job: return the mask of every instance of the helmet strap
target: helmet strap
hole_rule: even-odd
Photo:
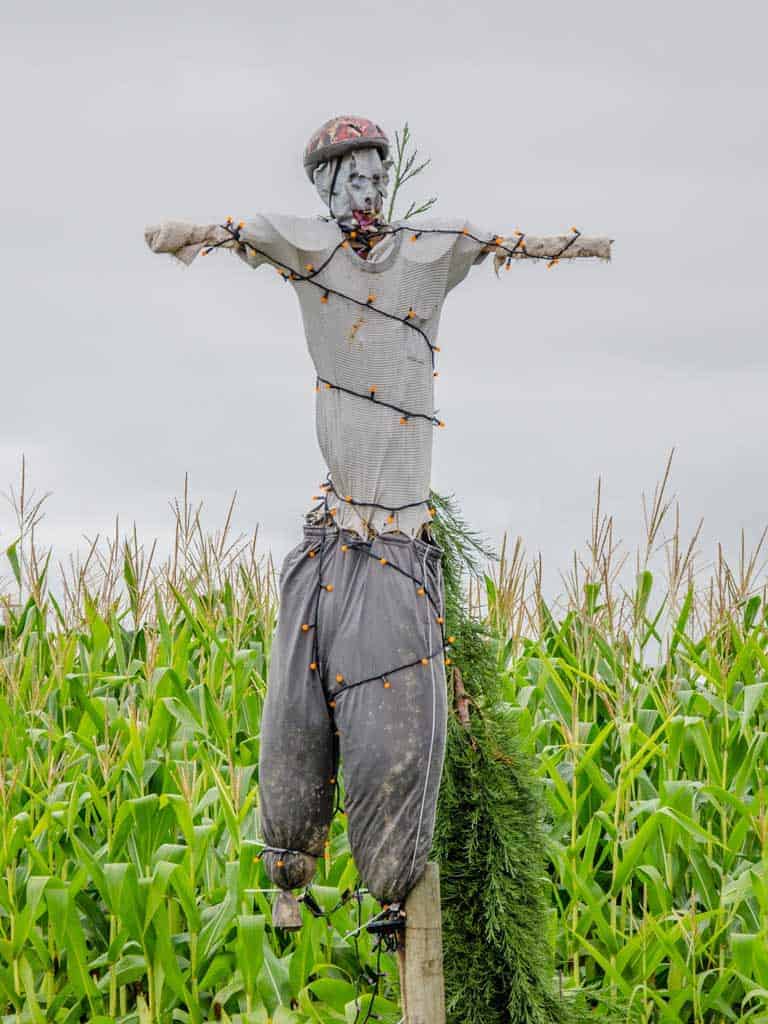
[[[329,212],[332,218],[334,217],[332,207],[332,203],[335,192],[335,188],[341,164],[341,157],[336,157],[336,163],[330,187],[328,198],[328,204]]]

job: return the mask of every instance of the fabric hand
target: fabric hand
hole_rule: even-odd
[[[169,254],[186,265],[190,265],[204,247],[223,242],[235,241],[229,233],[218,225],[197,225],[179,221],[166,221],[159,225],[148,226],[144,233],[146,243],[153,252]]]

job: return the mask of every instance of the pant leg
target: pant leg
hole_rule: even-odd
[[[316,544],[306,538],[287,555],[281,569],[277,632],[272,649],[267,691],[262,718],[259,775],[261,832],[267,844],[286,853],[265,852],[263,859],[271,880],[285,890],[308,884],[314,874],[315,859],[322,854],[332,815],[334,791],[334,740],[328,706],[320,680],[320,671],[309,667],[317,657],[315,615],[320,612],[322,626],[322,600],[318,609],[319,574],[323,568]]]
[[[344,592],[328,657],[328,680],[340,674],[345,681],[336,699],[335,717],[339,732],[351,850],[364,883],[381,902],[402,901],[423,872],[430,851],[445,747],[447,706],[442,627],[438,620],[443,614],[443,585],[439,549],[424,542],[384,536],[373,542],[374,559],[363,551],[349,549],[341,576]],[[372,676],[379,677],[356,687],[355,682]],[[401,574],[392,566],[404,569],[415,581]],[[413,667],[398,671],[399,666],[413,662]],[[420,583],[426,592],[420,596]]]

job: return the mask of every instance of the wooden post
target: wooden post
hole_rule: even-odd
[[[425,872],[410,893],[405,905],[406,913],[405,946],[399,955],[402,1001],[405,1024],[445,1024],[445,1009],[439,869],[437,864],[428,862]]]

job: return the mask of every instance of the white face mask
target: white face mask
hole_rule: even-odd
[[[350,151],[343,156],[340,163],[333,159],[319,165],[314,172],[313,180],[322,201],[330,210],[332,216],[341,224],[348,227],[360,226],[366,228],[380,220],[388,184],[388,172],[391,166],[391,160],[382,161],[380,154],[375,148],[368,147]],[[334,196],[329,196],[333,185]]]

